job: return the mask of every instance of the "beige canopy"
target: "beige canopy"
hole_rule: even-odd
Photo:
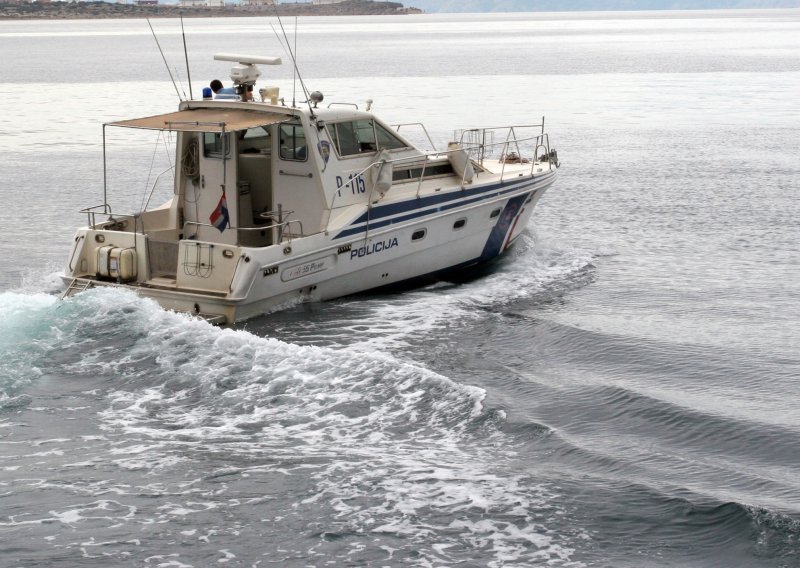
[[[107,124],[112,126],[160,130],[198,132],[223,132],[236,131],[283,122],[292,119],[291,115],[239,109],[221,108],[200,108],[186,110],[154,116],[114,122]]]

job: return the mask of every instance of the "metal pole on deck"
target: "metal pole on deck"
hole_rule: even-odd
[[[108,208],[107,196],[107,173],[106,150],[106,124],[102,124],[102,129],[103,151],[103,183],[104,205],[104,211]]]

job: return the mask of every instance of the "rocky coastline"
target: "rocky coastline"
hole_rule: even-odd
[[[182,6],[175,4],[144,5],[140,4],[122,4],[99,1],[82,2],[36,2],[8,3],[0,0],[0,19],[102,19],[127,18],[220,17],[274,16],[277,12],[281,16],[338,16],[361,15],[399,15],[421,13],[420,9],[404,7],[400,2],[368,0],[349,0],[335,4],[314,5],[309,3],[281,3],[276,6],[230,5],[219,7],[191,6]]]

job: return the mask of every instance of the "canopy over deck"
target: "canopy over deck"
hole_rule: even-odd
[[[146,129],[191,132],[225,132],[245,130],[251,128],[284,122],[292,119],[292,115],[268,112],[261,112],[250,110],[223,108],[200,108],[185,110],[154,116],[108,123],[109,126],[125,127]]]

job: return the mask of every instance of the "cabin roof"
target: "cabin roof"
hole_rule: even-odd
[[[160,130],[198,132],[208,132],[237,131],[286,121],[292,119],[291,115],[253,110],[223,107],[213,108],[194,108],[153,116],[114,122],[107,124],[112,126]]]

